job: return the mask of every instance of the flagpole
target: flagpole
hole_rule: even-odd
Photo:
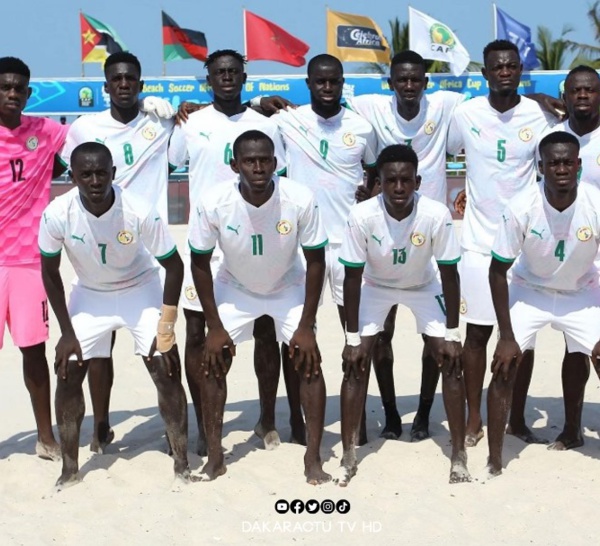
[[[493,19],[494,31],[493,29],[494,35],[494,40],[498,39],[497,38],[497,13],[496,4],[494,3],[492,3],[493,15]]]

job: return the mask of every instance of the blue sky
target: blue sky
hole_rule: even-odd
[[[243,51],[242,7],[275,22],[310,45],[309,57],[326,51],[325,6],[330,9],[371,16],[387,34],[388,20],[397,16],[403,21],[408,19],[408,3],[388,0],[302,0],[225,0],[208,2],[204,0],[95,0],[22,0],[4,3],[2,27],[0,34],[0,55],[18,55],[30,65],[33,77],[77,77],[81,75],[79,29],[79,9],[114,27],[129,49],[140,58],[145,76],[159,76],[162,72],[162,47],[160,9],[164,9],[181,26],[202,31],[206,34],[210,50],[232,48]],[[470,53],[473,60],[481,60],[482,47],[493,38],[492,2],[480,0],[412,0],[411,5],[450,26]],[[500,0],[497,6],[534,29],[539,24],[549,27],[556,38],[566,23],[575,29],[568,38],[592,44],[594,35],[585,13],[592,1],[582,0],[561,3],[556,0]],[[279,74],[303,72],[303,68],[298,69],[277,63],[257,61],[249,63],[248,74]],[[190,60],[167,63],[167,75],[204,75],[204,70],[200,62]],[[86,75],[101,76],[99,65],[87,64]],[[346,68],[347,73],[353,72],[357,65],[349,64]]]

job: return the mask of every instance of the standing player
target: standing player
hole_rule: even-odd
[[[502,216],[493,245],[489,279],[500,335],[492,364],[493,378],[488,389],[489,473],[496,476],[502,472],[502,447],[509,403],[522,350],[533,349],[537,332],[548,323],[555,329],[563,331],[569,352],[582,352],[595,360],[600,357],[600,290],[597,269],[594,264],[600,241],[600,191],[590,184],[578,184],[577,173],[581,165],[578,138],[565,132],[553,132],[543,138],[539,146],[542,183],[528,186],[510,200]],[[507,271],[514,265],[510,287],[507,282]]]
[[[178,355],[175,343],[174,326],[183,276],[183,265],[167,227],[156,210],[138,197],[112,184],[115,172],[110,151],[101,143],[89,142],[76,147],[70,159],[72,178],[78,187],[53,201],[44,212],[39,235],[44,284],[61,329],[61,336],[56,349],[57,382],[56,405],[64,467],[56,486],[63,487],[78,481],[79,433],[85,410],[82,386],[91,358],[108,358],[111,350],[111,332],[123,326],[134,336],[136,354],[140,354],[157,388],[159,408],[165,422],[175,461],[174,468],[176,476],[187,480],[190,473],[187,460],[187,416],[185,394],[180,380]],[[64,246],[79,281],[73,288],[68,310],[60,270],[61,252]],[[164,269],[166,274],[163,290],[153,255]],[[155,349],[161,352],[162,356],[154,356]]]
[[[312,484],[324,483],[332,478],[323,471],[319,451],[324,423],[325,399],[325,385],[320,366],[321,359],[314,331],[318,304],[324,280],[326,235],[321,224],[317,205],[311,192],[291,180],[274,176],[277,164],[272,140],[262,132],[251,129],[234,140],[232,168],[240,177],[208,190],[196,204],[190,223],[189,244],[192,251],[192,274],[205,313],[208,330],[204,353],[203,370],[200,374],[201,400],[208,446],[208,461],[203,470],[211,480],[226,472],[221,443],[224,406],[227,392],[226,378],[237,343],[250,339],[254,321],[265,314],[274,320],[278,340],[288,344],[296,373],[300,374],[300,397],[307,424],[307,447],[304,459],[306,480]],[[218,242],[223,255],[223,261],[213,283],[209,259]],[[306,274],[298,252],[301,246],[306,260]]]
[[[50,401],[50,378],[45,352],[45,342],[48,338],[48,306],[41,275],[37,238],[41,215],[49,199],[55,157],[63,146],[67,128],[49,119],[21,115],[32,91],[29,86],[30,70],[24,62],[14,57],[2,57],[0,61],[0,153],[1,157],[0,180],[0,348],[6,324],[9,329],[13,340],[22,353],[25,384],[30,395],[37,428],[36,454],[43,458],[56,460],[60,458],[60,448],[52,433]]]
[[[205,63],[208,72],[207,79],[214,95],[213,104],[191,114],[185,124],[177,127],[174,131],[169,150],[169,163],[181,168],[189,158],[190,188],[190,202],[194,207],[210,188],[231,178],[230,162],[233,158],[233,143],[238,136],[249,129],[257,129],[266,133],[275,142],[276,154],[281,172],[285,172],[283,144],[275,123],[242,104],[241,99],[242,88],[246,80],[244,57],[234,50],[218,50],[209,55]],[[279,347],[276,341],[273,324],[270,319],[262,318],[256,322],[254,362],[259,385],[261,415],[255,429],[256,434],[263,439],[266,449],[273,449],[279,445],[280,439],[275,427],[275,403],[280,370]],[[186,320],[185,366],[188,383],[196,411],[199,433],[198,454],[206,454],[200,399],[200,388],[202,356],[205,337],[205,319],[190,272],[188,251],[186,265],[182,303]],[[235,231],[238,226],[232,225],[230,229]]]
[[[104,87],[110,98],[110,108],[104,112],[80,116],[70,127],[62,154],[63,164],[68,165],[73,150],[81,143],[93,141],[105,144],[111,152],[116,169],[115,184],[130,191],[129,193],[149,202],[154,203],[163,221],[168,224],[168,207],[167,196],[169,171],[167,151],[175,121],[141,111],[139,99],[144,83],[141,79],[141,66],[137,57],[128,52],[117,52],[108,57],[104,66],[105,82]],[[90,362],[88,379],[94,414],[94,434],[90,449],[95,452],[103,452],[105,448],[115,437],[109,423],[109,404],[114,375],[112,359],[94,359]]]
[[[381,194],[354,207],[350,215],[339,259],[345,267],[344,300],[347,322],[346,345],[343,352],[344,380],[341,387],[343,451],[341,485],[346,485],[357,470],[355,447],[358,436],[362,409],[365,403],[370,367],[370,357],[377,333],[383,330],[385,320],[392,306],[402,304],[410,308],[416,319],[418,332],[425,336],[437,364],[443,371],[443,393],[452,441],[450,483],[471,481],[466,465],[465,436],[465,394],[460,361],[461,347],[458,329],[460,290],[456,263],[460,260],[460,249],[454,233],[454,226],[447,207],[417,193],[421,179],[417,174],[418,159],[414,150],[404,144],[384,148],[377,160],[377,171]],[[437,280],[432,258],[437,261],[442,284]]]
[[[282,110],[272,118],[278,125],[285,144],[288,174],[292,179],[300,182],[311,190],[317,199],[329,242],[326,251],[327,273],[333,298],[337,305],[342,327],[346,328],[343,304],[343,267],[338,261],[338,254],[350,208],[354,204],[357,188],[363,184],[363,161],[368,170],[372,172],[376,159],[377,141],[372,125],[351,110],[342,107],[341,102],[344,80],[342,63],[334,56],[322,54],[314,57],[308,62],[306,83],[310,93],[311,103],[294,109]],[[283,366],[290,403],[292,438],[305,445],[304,426],[296,386],[291,384],[296,376],[287,357],[288,347],[282,347]]]
[[[467,158],[466,189],[467,200],[462,229],[462,258],[460,270],[462,290],[461,317],[468,324],[463,353],[463,362],[468,409],[466,446],[474,446],[483,435],[480,407],[486,364],[486,347],[496,320],[488,280],[491,247],[503,208],[509,199],[521,190],[534,184],[536,180],[535,154],[537,142],[553,121],[536,102],[518,94],[518,90],[522,69],[517,46],[505,40],[497,40],[488,44],[483,51],[484,66],[481,71],[489,86],[489,96],[474,98],[458,106],[454,113],[448,136],[448,150],[455,154],[465,148]],[[533,357],[531,353],[521,363],[523,378],[518,382],[526,392],[531,376]],[[529,442],[539,441],[522,422],[519,429],[513,428],[511,432]]]

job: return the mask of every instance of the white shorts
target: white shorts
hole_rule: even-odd
[[[359,329],[361,336],[372,336],[383,330],[385,320],[391,308],[398,304],[406,306],[412,311],[417,323],[417,333],[435,337],[444,337],[446,329],[446,316],[442,288],[439,280],[435,279],[430,283],[422,287],[414,289],[400,289],[362,284],[359,312]]]
[[[326,267],[326,272],[325,281],[328,281],[333,299],[336,305],[343,306],[343,285],[345,273],[345,268],[338,260],[341,244],[329,244],[325,247]],[[323,296],[322,294],[321,299],[322,301]]]
[[[569,293],[538,290],[521,285],[511,284],[509,288],[510,312],[513,331],[517,342],[522,350],[533,349],[535,345],[535,338],[538,331],[549,323],[553,329],[564,332],[568,352],[580,352],[590,355],[594,346],[600,339],[600,287],[588,290]]]
[[[195,288],[191,271],[191,254],[189,248],[184,253],[182,257],[184,268],[184,277],[180,301],[181,306],[186,309],[198,312],[203,312],[201,304]],[[214,278],[223,257],[222,253],[218,247],[213,252],[211,259],[211,268]]]
[[[268,315],[274,320],[276,333],[278,342],[288,343],[297,329],[301,318],[304,304],[305,290],[303,285],[293,286],[277,293],[263,296],[246,292],[230,284],[215,280],[214,284],[215,298],[222,323],[236,345],[252,339],[254,321],[264,315]]]
[[[148,356],[156,334],[163,294],[161,282],[157,273],[155,277],[140,286],[111,292],[94,291],[78,285],[73,286],[69,304],[69,312],[74,330],[81,347],[83,359],[110,357],[112,332],[123,327],[130,331],[135,340],[135,354]]]
[[[494,326],[497,321],[492,299],[489,281],[489,269],[491,261],[491,255],[463,249],[461,259],[458,265],[458,269],[460,276],[461,295],[460,314],[461,321],[477,325],[483,325]]]

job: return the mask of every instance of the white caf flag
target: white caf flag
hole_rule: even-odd
[[[420,54],[423,58],[448,62],[454,76],[458,76],[464,72],[470,61],[470,56],[453,31],[446,25],[419,11],[409,7],[409,45],[410,49]]]

